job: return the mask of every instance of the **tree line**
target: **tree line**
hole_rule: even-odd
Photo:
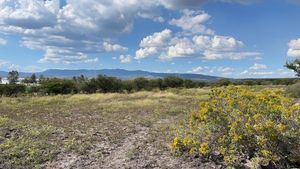
[[[38,78],[35,74],[22,80],[20,84],[18,84],[19,74],[17,71],[10,71],[7,78],[10,84],[0,84],[0,96],[14,96],[28,94],[46,95],[69,94],[84,93],[88,94],[95,93],[120,93],[125,92],[129,93],[139,91],[164,90],[171,88],[195,88],[223,86],[234,85],[290,85],[296,83],[298,79],[260,79],[238,80],[223,79],[211,81],[195,80],[183,79],[178,77],[172,76],[161,79],[148,79],[142,77],[130,80],[123,80],[118,78],[101,75],[95,78],[88,78],[82,75],[71,79],[49,78],[42,76]]]

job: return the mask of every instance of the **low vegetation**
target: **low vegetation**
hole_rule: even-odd
[[[13,71],[9,73],[9,84],[0,85],[0,96],[7,96],[30,95],[46,95],[69,94],[83,93],[87,94],[98,93],[129,93],[141,91],[165,90],[171,88],[187,88],[185,89],[193,88],[214,87],[218,87],[232,85],[245,85],[249,86],[260,85],[291,85],[296,83],[299,81],[296,79],[262,79],[235,80],[223,79],[212,81],[206,81],[183,79],[175,76],[171,77],[167,77],[163,79],[156,79],[138,78],[130,80],[123,80],[113,77],[104,76],[100,75],[96,78],[88,79],[82,75],[78,77],[74,77],[71,79],[47,78],[42,76],[37,80],[35,73],[30,77],[25,78],[20,84],[16,84],[18,81],[18,71]]]
[[[125,93],[89,94],[64,95],[50,96],[41,96],[2,97],[0,101],[0,168],[10,169],[19,168],[131,168],[152,168],[156,166],[158,168],[193,168],[187,160],[174,158],[169,150],[169,143],[172,139],[173,129],[180,119],[184,118],[190,111],[195,111],[199,102],[208,98],[208,93],[209,89],[169,89],[165,91],[156,91],[152,92],[144,91],[129,94]]]
[[[296,98],[300,98],[300,83],[298,83],[288,86],[286,90],[289,95]]]
[[[224,164],[229,167],[244,167],[247,165],[253,168],[264,166],[270,168],[291,168],[300,166],[300,109],[293,100],[285,96],[282,89],[264,89],[245,87],[235,87],[232,86],[223,88],[216,88],[211,91],[209,95],[209,100],[201,103],[199,110],[191,114],[186,122],[178,128],[177,134],[173,141],[172,148],[173,152],[180,154],[188,153],[194,157],[200,156],[202,158],[211,159]]]

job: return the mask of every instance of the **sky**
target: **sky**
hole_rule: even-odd
[[[287,62],[300,57],[300,0],[0,0],[0,69],[5,71],[14,70],[29,72],[36,72],[54,68],[61,69],[114,69],[118,68],[130,70],[142,70],[156,72],[185,73],[193,73],[211,75],[233,78],[257,78],[294,77],[294,73],[282,66]]]

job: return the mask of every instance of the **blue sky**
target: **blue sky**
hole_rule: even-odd
[[[237,78],[256,77],[260,78],[271,77],[293,77],[294,73],[282,67],[285,62],[300,57],[300,1],[294,0],[193,0],[186,1],[182,0],[86,0],[0,0],[0,70],[16,70],[28,72],[42,71],[50,68],[71,69],[110,69],[119,68],[131,70],[142,70],[158,72],[196,73]]]

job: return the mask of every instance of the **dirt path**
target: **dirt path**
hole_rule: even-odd
[[[115,150],[107,157],[103,160],[103,163],[98,166],[92,167],[93,168],[98,168],[100,165],[102,169],[103,168],[112,168],[110,169],[117,168],[126,168],[127,162],[128,162],[132,159],[130,159],[131,154],[129,153],[135,153],[133,152],[132,152],[140,143],[145,141],[149,132],[150,128],[148,127],[139,127],[138,132],[134,134],[133,134],[125,139],[122,145]]]
[[[147,127],[137,127],[137,132],[129,136],[123,141],[122,145],[118,147],[107,156],[102,162],[90,167],[96,169],[135,169],[144,168],[148,169],[153,168],[158,169],[162,168],[169,169],[188,169],[199,168],[199,165],[194,165],[189,161],[185,161],[179,158],[174,157],[170,152],[168,147],[169,143],[164,140],[165,135],[159,130],[164,126],[169,126],[175,120],[169,116],[168,118],[162,119],[156,122],[152,125]],[[200,168],[212,168],[203,166]]]

